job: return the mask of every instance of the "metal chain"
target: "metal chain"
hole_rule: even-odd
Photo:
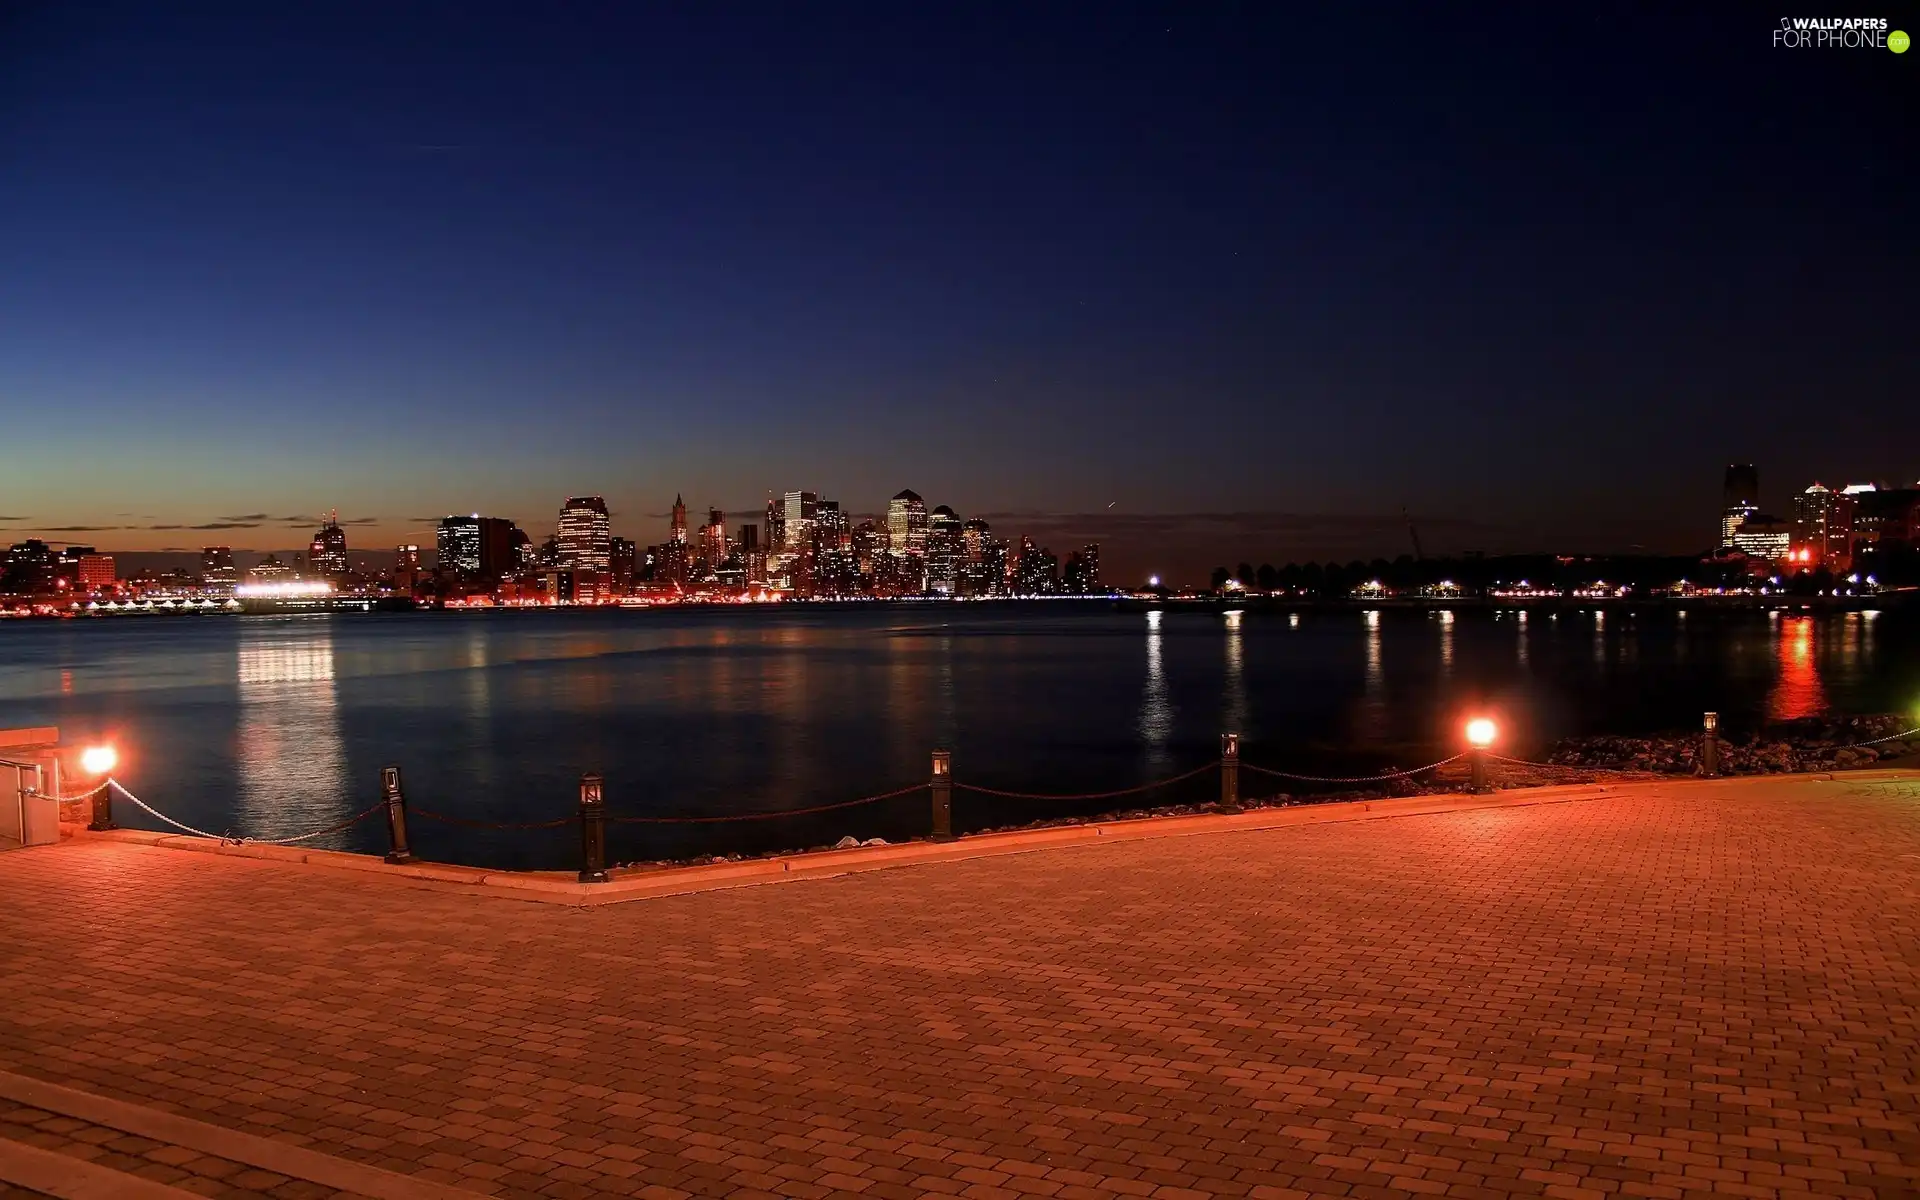
[[[107,780],[109,784],[125,798],[150,815],[170,826],[192,835],[231,844],[286,845],[310,840],[347,829],[386,807],[384,800],[337,824],[308,833],[273,839],[245,837],[229,833],[215,834],[177,821],[149,805],[131,792],[116,780]]]
[[[63,803],[87,799],[97,794],[111,785],[116,786],[110,778],[105,780],[88,790],[77,794],[64,796],[34,791],[30,794]]]
[[[715,816],[660,817],[656,816],[611,816],[607,818],[610,823],[621,824],[701,824],[726,823],[774,819],[810,815],[854,807],[896,798],[927,789],[929,783],[918,783],[894,791],[844,802],[795,810]]]
[[[1920,728],[1915,728],[1883,737],[1849,744],[1845,746],[1835,747],[1833,749],[1852,749],[1875,745],[1890,741],[1908,738],[1920,734]]]
[[[952,786],[958,790],[1002,798],[1033,800],[1092,800],[1112,798],[1146,792],[1184,781],[1215,769],[1220,765],[1214,761],[1183,774],[1133,787],[1104,792],[1069,794],[1026,793],[1000,790],[956,782]]]
[[[1284,772],[1257,766],[1244,762],[1240,764],[1242,768],[1264,775],[1291,780],[1321,783],[1360,783],[1385,781],[1420,774],[1462,759],[1465,754],[1458,754],[1424,766],[1374,775],[1353,777],[1327,777]]]

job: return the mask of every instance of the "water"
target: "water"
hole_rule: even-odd
[[[1696,728],[1703,709],[1719,709],[1731,726],[1818,713],[1911,710],[1920,696],[1920,615],[1909,610],[1802,617],[1755,612],[1501,611],[1133,612],[1100,605],[1038,604],[254,617],[199,617],[0,623],[0,728],[57,723],[68,743],[110,739],[122,750],[121,778],[143,799],[198,828],[272,837],[322,827],[374,803],[380,766],[401,763],[412,805],[476,819],[536,821],[572,813],[580,772],[603,771],[614,812],[708,816],[798,809],[883,792],[927,778],[931,748],[952,747],[957,781],[1035,792],[1098,791],[1163,777],[1215,758],[1222,729],[1242,731],[1245,761],[1305,772],[1344,773],[1421,764],[1454,752],[1465,715],[1487,711],[1501,721],[1503,750],[1523,756],[1559,735]],[[615,827],[610,852],[616,861],[823,844],[846,834],[897,839],[927,832],[928,802],[925,793],[817,817],[723,824]],[[430,858],[495,866],[565,868],[577,863],[575,830],[482,833],[415,820],[415,850]],[[954,801],[959,828],[1096,811],[1111,805],[988,800],[961,792]],[[385,827],[373,819],[316,845],[383,851]],[[1166,799],[1197,799],[1218,786],[1206,776]],[[125,824],[159,827],[136,813]]]

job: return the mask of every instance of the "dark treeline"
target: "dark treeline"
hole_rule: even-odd
[[[1569,558],[1545,555],[1426,559],[1403,555],[1393,560],[1292,563],[1277,568],[1269,563],[1215,567],[1211,583],[1216,590],[1233,580],[1250,589],[1279,589],[1332,598],[1345,596],[1372,580],[1399,592],[1450,582],[1469,592],[1514,586],[1523,581],[1535,586],[1563,589],[1585,587],[1601,582],[1640,589],[1670,587],[1684,580],[1700,586],[1738,587],[1754,581],[1747,561],[1706,559],[1696,556],[1584,556]],[[1920,554],[1904,546],[1863,551],[1847,573],[1864,579],[1871,574],[1881,586],[1920,584]],[[1791,592],[1811,594],[1845,585],[1845,578],[1822,568],[1780,578]]]

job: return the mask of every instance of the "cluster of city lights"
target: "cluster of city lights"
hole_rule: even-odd
[[[332,582],[316,580],[296,580],[290,581],[252,582],[236,586],[234,594],[240,598],[293,598],[330,596],[336,591]]]

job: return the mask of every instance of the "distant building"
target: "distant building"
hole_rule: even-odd
[[[112,589],[117,581],[115,559],[110,555],[92,553],[78,556],[77,575],[80,590],[91,593]]]
[[[249,583],[278,583],[291,582],[298,579],[298,573],[292,566],[282,562],[277,556],[270,554],[261,562],[246,571],[246,578]]]
[[[1061,572],[1061,590],[1068,595],[1092,595],[1101,592],[1097,544],[1090,543],[1070,555]]]
[[[232,549],[224,546],[203,548],[201,555],[200,574],[202,588],[211,594],[231,595],[239,580],[239,573],[236,567]]]
[[[610,543],[610,518],[604,497],[592,495],[567,498],[560,512],[555,535],[557,546],[556,565],[564,569],[593,571],[603,573],[609,569]]]
[[[990,559],[994,543],[989,522],[975,518],[962,523],[960,560],[957,569],[957,593],[966,596],[987,596],[997,594],[1004,588],[1004,563],[997,570]]]
[[[1087,594],[1095,594],[1104,591],[1100,569],[1099,547],[1097,543],[1086,543],[1080,553],[1084,566],[1084,574]]]
[[[311,573],[318,577],[336,581],[343,579],[348,571],[346,535],[338,523],[336,514],[332,513],[310,543],[308,558]]]
[[[1733,548],[1753,558],[1777,562],[1787,561],[1792,547],[1794,527],[1790,523],[1762,513],[1756,512],[1743,517],[1732,533]]]
[[[417,589],[421,575],[421,554],[419,546],[414,544],[404,544],[394,548],[394,564],[391,577],[392,590],[396,593],[411,596]]]
[[[1920,544],[1920,489],[1896,489],[1876,488],[1853,495],[1852,539],[1855,548],[1871,544],[1877,548],[1908,547]]]
[[[622,537],[610,537],[609,548],[608,584],[614,596],[624,595],[631,591],[639,569],[637,545],[633,540]]]
[[[784,546],[784,515],[781,501],[770,497],[767,502],[765,513],[766,524],[765,528],[766,539],[761,548],[769,554],[778,554]]]
[[[928,515],[922,498],[910,489],[904,489],[890,500],[888,512],[889,555],[894,560],[892,565],[902,591],[911,594],[925,592]]]
[[[759,527],[751,523],[741,525],[734,553],[740,560],[743,570],[743,584],[764,584],[767,580],[767,554],[765,545],[760,541]]]
[[[466,584],[491,586],[523,566],[523,547],[531,543],[510,520],[474,514],[466,517],[448,516],[439,524],[436,547],[440,566]]]
[[[726,518],[724,510],[710,509],[708,523],[700,529],[700,561],[706,570],[717,573],[730,554],[726,530]]]
[[[684,545],[687,540],[687,533],[686,510],[682,496],[677,493],[671,512],[670,527],[670,541]]]
[[[943,505],[935,508],[929,516],[926,537],[926,564],[927,590],[930,594],[951,596],[958,593],[959,570],[964,554],[962,539],[962,522],[951,507]]]
[[[1020,595],[1039,596],[1056,594],[1059,590],[1058,562],[1055,556],[1044,548],[1035,546],[1029,538],[1023,536],[1015,567],[1015,592]]]
[[[812,527],[812,596],[844,596],[856,593],[859,579],[847,517],[838,501],[819,499],[816,504]]]
[[[1723,475],[1723,504],[1720,525],[1720,544],[1723,548],[1735,545],[1734,534],[1743,522],[1759,511],[1759,483],[1757,469],[1753,464],[1730,464]]]

